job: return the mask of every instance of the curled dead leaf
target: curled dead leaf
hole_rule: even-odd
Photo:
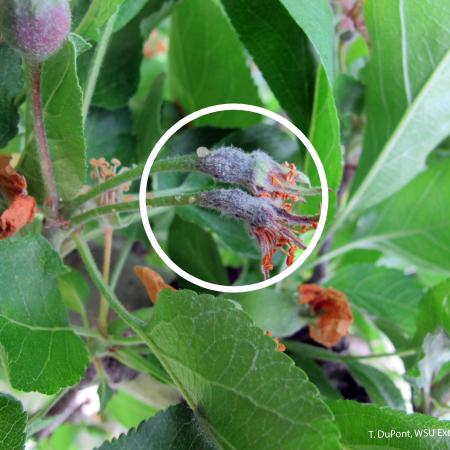
[[[36,213],[36,203],[35,199],[27,194],[25,177],[17,173],[10,163],[11,157],[6,155],[0,155],[0,190],[9,202],[8,208],[0,214],[0,239],[4,239],[13,235],[23,227],[31,223]]]
[[[342,337],[348,335],[349,329],[353,321],[353,315],[347,298],[345,294],[332,288],[326,288],[313,284],[304,284],[299,287],[300,301],[301,304],[308,304],[313,313],[318,317],[317,322],[310,325],[309,329],[311,338],[317,342],[327,347],[331,347],[339,342]]]
[[[0,239],[4,239],[13,235],[22,228],[32,222],[36,212],[36,202],[33,197],[26,195],[19,195],[14,198],[9,207],[0,215]]]
[[[137,276],[143,284],[152,303],[155,304],[158,298],[159,294],[163,289],[168,288],[174,291],[176,290],[164,281],[160,274],[153,270],[147,267],[138,265],[134,267],[134,271]]]
[[[0,155],[0,188],[4,195],[11,201],[16,195],[22,194],[26,194],[26,188],[27,186],[25,178],[21,175],[17,173],[11,164],[11,156],[7,155]]]

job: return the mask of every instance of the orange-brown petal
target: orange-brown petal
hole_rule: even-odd
[[[304,284],[299,287],[300,299],[300,304],[308,304],[310,308],[317,317],[317,322],[310,325],[310,334],[311,338],[325,346],[331,347],[337,344],[343,336],[348,335],[349,329],[353,321],[353,315],[349,304],[347,298],[343,293],[332,288],[326,288],[313,284]]]
[[[133,268],[135,273],[143,284],[152,303],[155,304],[158,298],[159,294],[163,289],[168,288],[174,291],[176,290],[164,281],[160,274],[153,270],[147,267],[137,265]]]
[[[32,222],[36,212],[36,202],[33,197],[26,195],[17,195],[12,201],[9,206],[0,216],[0,239],[4,239],[13,235],[16,233],[22,228]]]

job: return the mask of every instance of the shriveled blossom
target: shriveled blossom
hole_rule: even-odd
[[[25,226],[32,222],[36,213],[36,202],[34,198],[28,195],[26,181],[24,177],[17,173],[10,163],[11,158],[8,156],[0,156],[0,190],[8,202],[9,206],[0,215],[0,239],[4,239],[8,237],[12,236]]]
[[[110,164],[104,157],[90,160],[91,170],[91,178],[95,181],[99,183],[103,182],[115,176],[123,170],[127,168],[121,168],[121,163],[117,158],[113,158]],[[124,192],[128,191],[129,187],[128,183],[121,184],[122,185],[103,193],[100,197],[98,203],[104,205],[117,203],[121,198]]]
[[[282,199],[268,199],[264,197],[255,197],[239,189],[220,189],[208,191],[200,194],[198,204],[204,207],[214,209],[226,216],[242,220],[248,225],[250,234],[256,238],[263,254],[262,267],[263,275],[267,279],[273,267],[272,258],[279,249],[287,255],[287,264],[291,265],[294,260],[294,253],[297,248],[305,249],[305,246],[298,235],[307,229],[316,226],[317,216],[303,216],[295,215],[284,208]]]
[[[317,318],[317,323],[311,324],[309,329],[311,338],[317,342],[327,347],[331,347],[337,344],[343,336],[348,335],[349,329],[353,321],[353,314],[347,298],[345,294],[332,288],[326,288],[313,284],[304,284],[299,286],[300,304],[307,304]]]
[[[146,290],[150,300],[154,304],[156,304],[159,294],[163,289],[167,288],[175,291],[175,289],[164,281],[160,274],[146,266],[141,266],[137,265],[133,268],[135,273],[139,279],[143,284]]]
[[[304,195],[321,193],[319,191],[310,189],[310,183],[308,177],[297,169],[293,163],[280,164],[264,152],[258,150],[248,153],[231,146],[227,146],[211,151],[201,147],[197,152],[198,157],[197,166],[198,170],[211,176],[219,181],[239,185],[248,190],[257,196],[280,199],[285,202],[293,202],[304,201]],[[291,210],[291,206],[286,203],[285,206]]]

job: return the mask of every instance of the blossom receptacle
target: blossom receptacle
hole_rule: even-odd
[[[308,177],[296,169],[295,165],[291,163],[280,164],[264,152],[258,150],[248,153],[231,146],[226,146],[215,150],[198,152],[198,159],[197,166],[200,171],[209,175],[219,181],[239,185],[256,195],[283,199],[281,200],[303,201],[303,193],[309,191],[310,185]]]

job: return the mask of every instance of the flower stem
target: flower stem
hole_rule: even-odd
[[[48,143],[44,124],[43,115],[41,93],[41,84],[42,64],[34,64],[30,66],[30,72],[33,108],[34,113],[36,137],[39,151],[41,168],[48,197],[47,199],[52,215],[56,216],[58,209],[58,197],[56,183],[53,170]]]
[[[303,343],[288,340],[283,342],[292,353],[307,356],[311,358],[326,361],[341,361],[364,360],[392,357],[402,357],[416,354],[419,349],[417,348],[413,348],[390,353],[382,353],[366,355],[345,355],[328,350]]]
[[[133,232],[126,242],[124,246],[121,250],[121,253],[112,273],[110,285],[112,290],[115,291],[117,284],[128,257],[135,241],[135,232]]]
[[[143,321],[128,312],[116,296],[112,292],[98,269],[91,252],[88,246],[77,232],[72,235],[72,236],[76,244],[78,251],[88,273],[99,291],[105,298],[111,307],[123,321],[133,329],[141,335],[143,332],[141,327],[145,325]]]
[[[72,236],[85,267],[97,289],[104,295],[110,306],[125,323],[140,337],[150,350],[159,360],[190,407],[194,409],[196,406],[195,400],[192,398],[182,382],[173,371],[167,361],[166,356],[158,347],[144,329],[147,324],[127,311],[104,280],[100,272],[97,267],[89,248],[77,231]]]
[[[142,164],[125,171],[93,187],[88,191],[74,198],[68,206],[72,211],[89,201],[96,198],[102,194],[123,184],[141,177],[144,168],[144,164]],[[179,157],[163,159],[159,161],[156,161],[152,167],[152,173],[166,171],[194,171],[196,157],[192,155],[188,155]]]
[[[104,248],[103,271],[103,278],[105,283],[109,283],[110,270],[111,264],[112,245],[113,235],[113,230],[110,224],[106,223],[105,228],[105,243]],[[108,332],[108,322],[109,304],[102,294],[100,298],[99,310],[98,327],[100,332],[103,336],[107,336]]]
[[[96,208],[91,209],[75,216],[71,220],[72,224],[78,225],[111,213],[127,212],[134,211],[139,209],[139,201],[130,201],[132,202],[127,202],[101,206]],[[147,199],[147,206],[150,207],[173,206],[188,205],[196,204],[199,193],[187,193],[189,194],[169,195]]]

